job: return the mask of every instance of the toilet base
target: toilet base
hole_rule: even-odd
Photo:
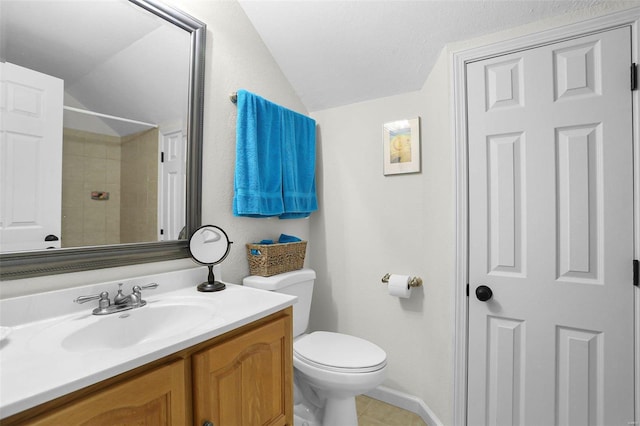
[[[355,397],[348,397],[344,398],[328,398],[325,405],[323,422],[323,426],[334,426],[338,425],[343,426],[358,426],[357,412],[356,409]]]
[[[304,403],[294,405],[294,426],[358,426],[357,412],[356,410],[355,397],[349,397],[347,398],[330,398],[325,401],[323,416],[318,416],[319,413],[315,407],[311,408]]]
[[[321,420],[319,419],[310,412],[304,404],[299,404],[294,406],[294,426],[322,426]]]

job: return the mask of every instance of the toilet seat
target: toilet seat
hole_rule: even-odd
[[[318,331],[300,337],[294,343],[294,355],[298,360],[319,368],[335,372],[354,373],[366,373],[380,370],[386,366],[386,353],[378,346],[366,340],[345,334],[322,331]]]

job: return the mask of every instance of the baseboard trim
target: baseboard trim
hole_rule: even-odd
[[[423,400],[415,396],[405,393],[383,386],[379,386],[366,394],[366,396],[373,398],[398,407],[413,412],[419,416],[430,426],[443,426],[443,424],[431,409],[427,405]]]

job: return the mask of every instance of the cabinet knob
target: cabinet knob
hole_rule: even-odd
[[[209,421],[205,421],[202,426],[214,426],[214,423]]]

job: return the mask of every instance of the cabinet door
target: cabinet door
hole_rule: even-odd
[[[292,380],[293,368],[292,364],[291,317],[287,316],[261,326],[193,355],[194,417],[198,426],[208,420],[216,426],[235,426],[280,425],[293,424]]]
[[[185,398],[184,361],[180,360],[135,377],[97,392],[23,424],[34,425],[50,425],[123,426],[127,425],[146,426],[180,426],[186,424],[185,408],[186,402]]]

